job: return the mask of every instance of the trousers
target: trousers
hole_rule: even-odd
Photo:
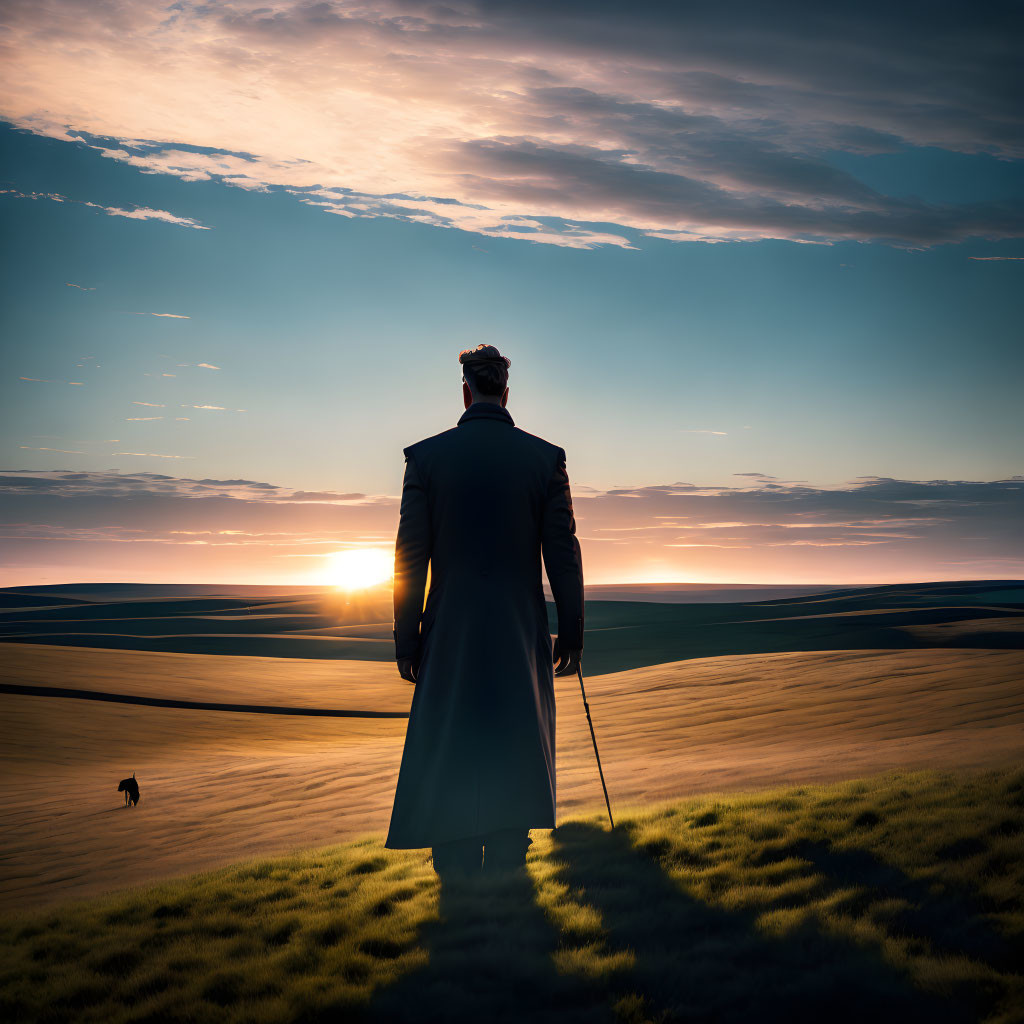
[[[439,844],[432,847],[433,864],[438,875],[470,875],[517,868],[525,864],[527,850],[532,843],[528,828],[512,828],[468,837]]]

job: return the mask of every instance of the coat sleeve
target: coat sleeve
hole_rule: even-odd
[[[400,512],[400,520],[396,539],[393,595],[394,603],[394,632],[396,659],[416,657],[419,649],[420,629],[428,565],[431,554],[431,532],[429,508],[426,490],[413,456],[407,452]]]
[[[564,449],[559,448],[552,474],[549,480],[542,519],[542,550],[545,567],[557,611],[559,646],[564,649],[583,649],[584,591],[581,549],[576,535],[576,529]]]

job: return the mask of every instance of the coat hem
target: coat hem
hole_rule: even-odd
[[[447,842],[470,837],[478,833],[469,833],[462,836],[454,836],[440,840],[430,840],[422,842],[415,842],[407,840],[393,840],[389,837],[383,844],[385,849],[401,850],[418,849],[428,849],[442,842]],[[553,820],[545,820],[544,824],[513,824],[500,826],[503,828],[524,828],[528,830],[538,829],[543,830],[549,830],[557,827]]]

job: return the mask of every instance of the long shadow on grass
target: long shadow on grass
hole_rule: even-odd
[[[630,947],[636,956],[634,968],[620,974],[615,982],[620,994],[641,993],[647,998],[646,1014],[658,1022],[754,1021],[760,1024],[771,1022],[891,1022],[926,1021],[930,1023],[976,1020],[970,1009],[921,992],[872,950],[823,934],[809,923],[779,938],[759,933],[751,913],[710,907],[685,893],[649,854],[633,846],[625,829],[608,832],[593,824],[573,822],[555,829],[552,857],[563,865],[557,876],[581,902],[600,911],[609,953]]]
[[[578,979],[557,973],[552,958],[560,938],[537,903],[533,882],[527,874],[506,876],[502,881],[477,880],[457,889],[441,888],[437,918],[427,922],[420,930],[419,943],[428,950],[429,962],[374,993],[365,1013],[368,1021],[442,1021],[446,1024],[491,1024],[556,1021],[560,1024],[600,1024],[614,1019],[600,992]]]
[[[926,940],[941,954],[962,954],[998,967],[1009,968],[1018,962],[1019,953],[984,920],[982,906],[971,893],[950,887],[938,888],[925,881],[912,878],[863,849],[838,849],[827,843],[804,841],[785,846],[774,855],[779,858],[795,855],[807,860],[828,879],[827,884],[834,887],[855,887],[859,891],[849,898],[844,908],[850,914],[862,914],[871,903],[889,898],[901,901],[904,905],[892,912],[886,922],[887,930]],[[976,853],[975,842],[982,851],[985,845],[978,840],[965,840],[939,850],[939,856]]]

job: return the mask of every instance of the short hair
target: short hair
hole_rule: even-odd
[[[510,360],[506,357],[501,355],[497,348],[491,345],[481,344],[475,348],[462,351],[459,356],[459,361],[463,367],[463,374],[471,389],[476,393],[489,396],[501,396],[507,385]]]

